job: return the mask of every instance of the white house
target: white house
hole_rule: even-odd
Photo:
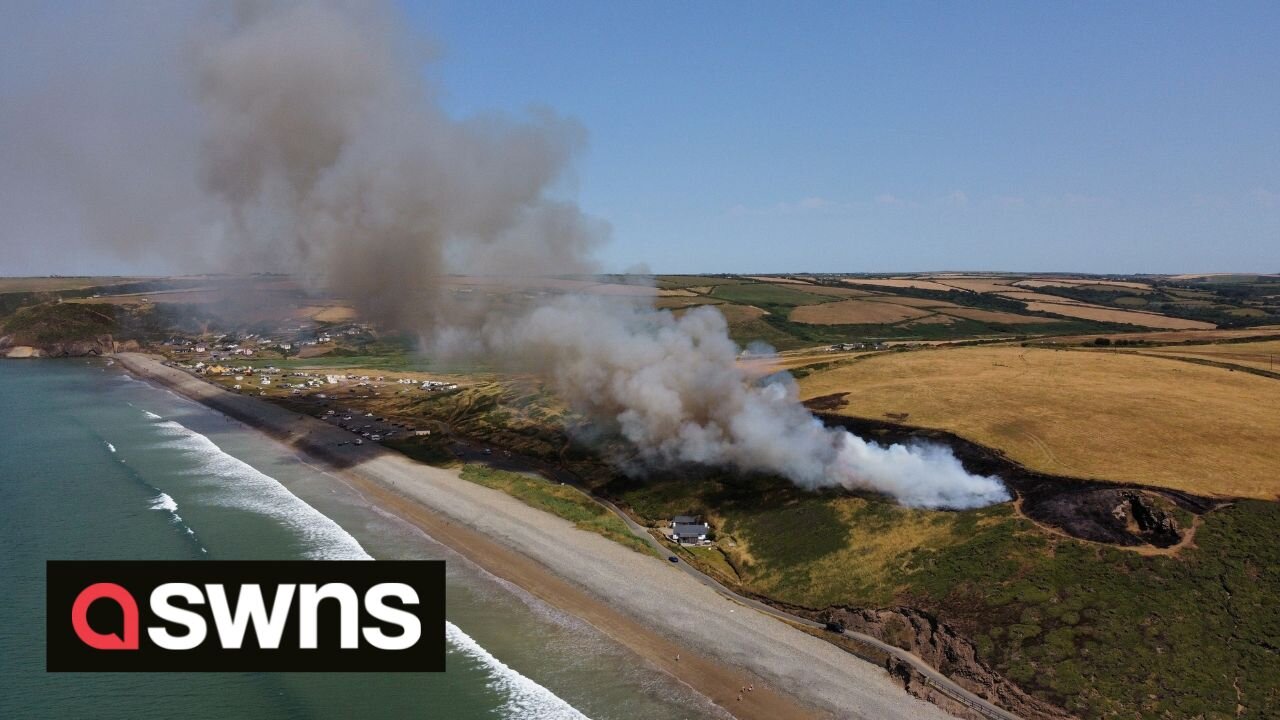
[[[698,520],[696,516],[681,515],[673,518],[670,526],[671,530],[671,538],[676,542],[682,544],[699,544],[708,542],[710,531],[709,525]]]

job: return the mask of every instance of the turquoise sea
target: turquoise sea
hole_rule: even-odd
[[[301,461],[287,448],[209,409],[125,375],[106,360],[0,361],[0,589],[4,594],[0,627],[0,718],[448,718],[717,718],[715,707],[592,629],[472,565],[407,524],[366,505],[344,484]],[[47,673],[44,669],[44,571],[46,559],[367,559],[445,559],[448,564],[448,670],[442,674],[165,673]]]

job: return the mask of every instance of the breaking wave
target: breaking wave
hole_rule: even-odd
[[[296,533],[307,546],[305,556],[311,559],[344,559],[348,560],[371,559],[352,536],[331,519],[320,513],[293,494],[278,481],[224,451],[208,438],[172,420],[162,420],[154,426],[164,439],[162,446],[186,452],[198,459],[198,467],[189,473],[216,479],[218,491],[212,499],[213,504],[254,512],[273,518]],[[153,413],[147,413],[154,419],[161,419]]]
[[[193,529],[186,523],[178,512],[178,506],[175,500],[162,490],[151,502],[150,509],[170,513],[172,521],[183,529],[190,538],[199,548],[202,553],[207,554],[207,550],[200,542]]]
[[[177,505],[175,500],[171,496],[161,491],[158,496],[152,500],[151,509],[154,510],[167,511],[173,514],[176,519],[181,519],[177,512]]]
[[[276,519],[306,539],[309,546],[307,557],[318,560],[373,560],[356,538],[335,522],[293,494],[278,481],[225,452],[210,439],[176,422],[148,412],[158,432],[165,437],[164,446],[190,453],[200,458],[199,469],[191,472],[218,479],[219,486],[231,491],[214,498],[215,503],[261,513]],[[490,677],[489,686],[506,697],[505,715],[510,720],[590,720],[585,715],[549,690],[503,663],[453,623],[446,621],[446,639],[451,647],[484,667]],[[162,491],[152,502],[153,509],[170,511],[180,522],[176,501]]]
[[[446,622],[446,636],[449,644],[459,652],[483,665],[490,674],[490,688],[507,696],[508,700],[504,710],[509,720],[589,720],[586,716],[550,691],[500,661],[454,624]]]

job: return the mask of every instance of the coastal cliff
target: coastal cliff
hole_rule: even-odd
[[[135,340],[116,341],[110,333],[89,339],[80,339],[60,341],[33,342],[27,339],[10,335],[0,336],[0,358],[15,359],[42,358],[86,357],[109,355],[118,352],[131,352],[139,349],[139,345]]]
[[[97,356],[138,349],[138,343],[132,339],[121,340],[121,314],[115,306],[105,303],[80,303],[59,301],[18,308],[12,315],[0,321],[0,358],[78,357]]]

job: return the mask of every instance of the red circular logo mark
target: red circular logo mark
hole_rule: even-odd
[[[74,631],[81,641],[90,647],[101,650],[137,650],[139,646],[139,612],[135,599],[124,587],[113,583],[96,583],[85,588],[77,597],[72,607],[71,618]],[[112,633],[99,633],[90,626],[87,617],[88,609],[94,602],[102,599],[111,600],[120,606],[123,614],[123,635]]]

